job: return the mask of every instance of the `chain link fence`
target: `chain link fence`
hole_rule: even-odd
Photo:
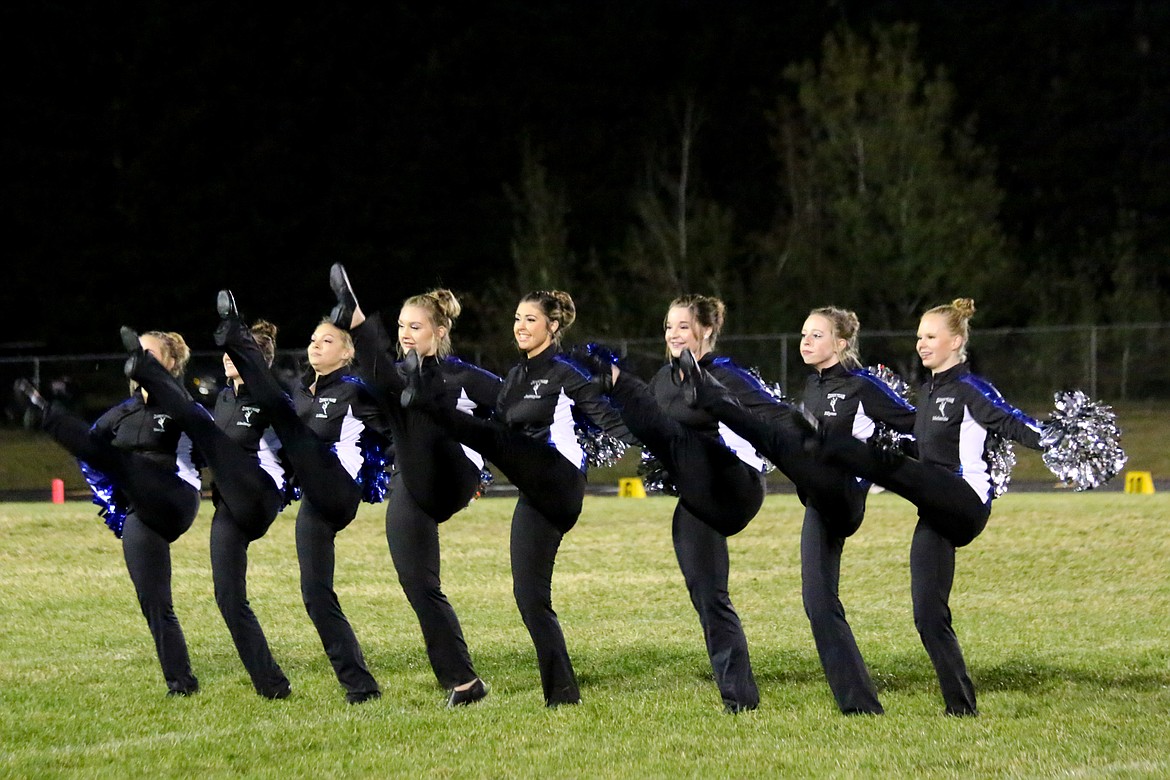
[[[1102,401],[1170,401],[1170,323],[1099,326],[1061,326],[975,330],[969,348],[972,370],[992,381],[1015,405],[1048,406],[1054,391],[1077,388]],[[67,403],[89,420],[127,396],[127,382],[122,373],[125,353],[72,355],[0,355],[0,379],[9,390],[17,378],[29,377],[43,392]],[[799,333],[776,333],[756,335],[722,335],[718,350],[746,367],[756,367],[766,381],[780,383],[786,394],[799,398],[808,372],[799,355]],[[921,378],[913,331],[863,331],[860,341],[861,353],[865,365],[885,364],[913,384]],[[606,343],[625,357],[626,367],[648,378],[666,359],[661,337],[643,338],[607,338]],[[221,352],[194,352],[186,374],[191,394],[211,406],[223,380]],[[457,344],[463,358],[501,374],[516,362],[517,352],[507,340],[487,345]],[[295,382],[306,367],[303,350],[281,350],[274,366],[287,383]],[[6,426],[23,425],[20,409],[7,392],[4,416]]]

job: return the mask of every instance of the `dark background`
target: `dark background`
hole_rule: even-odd
[[[210,349],[216,290],[232,287],[246,315],[268,317],[282,326],[284,348],[297,345],[333,303],[326,281],[330,263],[345,261],[367,308],[394,311],[403,297],[441,283],[468,295],[513,272],[509,250],[514,221],[504,187],[518,181],[523,143],[535,143],[570,199],[569,241],[582,254],[619,244],[631,224],[630,198],[651,146],[670,136],[670,101],[693,94],[708,117],[695,161],[710,197],[732,207],[743,230],[765,230],[776,214],[777,171],[767,113],[792,86],[782,78],[786,65],[816,58],[825,35],[841,24],[864,30],[873,22],[909,21],[919,25],[920,56],[932,67],[942,66],[957,89],[959,118],[974,117],[977,140],[994,151],[1005,197],[1000,219],[1017,263],[1056,282],[1073,271],[1108,294],[1108,268],[1096,273],[1089,247],[1108,239],[1124,214],[1155,287],[1167,291],[1170,250],[1170,4],[1162,2],[884,2],[637,0],[610,2],[526,1],[473,3],[328,3],[305,9],[216,2],[8,3],[0,13],[4,52],[3,233],[8,270],[0,295],[5,318],[4,353],[117,351],[117,325],[180,330],[195,349]],[[509,322],[479,322],[469,310],[459,338],[507,338]]]

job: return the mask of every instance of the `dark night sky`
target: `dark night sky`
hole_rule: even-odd
[[[977,116],[979,141],[996,150],[1005,198],[1002,220],[1017,253],[1043,255],[1057,268],[1089,240],[1112,229],[1119,209],[1135,212],[1145,250],[1167,255],[1170,208],[1170,13],[1163,2],[886,2],[638,0],[607,2],[552,2],[332,4],[274,14],[247,3],[103,3],[80,10],[34,2],[7,3],[0,15],[8,60],[3,143],[6,253],[14,270],[0,295],[11,326],[0,342],[41,342],[48,351],[114,350],[118,324],[182,330],[195,348],[210,348],[215,290],[231,286],[247,313],[272,318],[290,333],[306,333],[331,304],[326,278],[330,262],[345,261],[368,308],[392,308],[402,297],[439,283],[467,292],[510,270],[511,214],[503,187],[518,180],[521,144],[529,139],[568,194],[570,242],[579,254],[616,247],[631,225],[630,196],[652,147],[672,140],[671,100],[693,93],[707,117],[696,158],[707,195],[731,206],[744,230],[765,230],[776,211],[776,173],[766,115],[784,89],[784,66],[815,57],[825,33],[844,21],[863,30],[871,21],[917,21],[923,58],[946,69],[958,89],[961,114]]]

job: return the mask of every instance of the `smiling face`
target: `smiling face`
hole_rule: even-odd
[[[939,314],[926,314],[921,319],[917,334],[916,349],[924,367],[935,373],[943,372],[962,362],[961,352],[963,347],[963,337],[952,332],[948,326],[945,317]]]
[[[235,381],[240,380],[240,375],[231,358],[225,353],[222,357],[222,362],[225,374],[225,378],[229,381]]]
[[[428,357],[436,354],[445,329],[434,325],[429,312],[421,306],[406,305],[402,307],[398,320],[398,341],[403,354],[414,348],[420,357]]]
[[[530,302],[520,302],[516,308],[513,331],[517,347],[529,357],[534,357],[542,352],[553,343],[558,324],[549,320],[537,304]]]
[[[348,364],[352,360],[353,354],[351,343],[340,329],[328,323],[322,323],[313,331],[307,351],[308,360],[311,366],[318,375],[325,375],[333,372]]]
[[[689,349],[697,361],[706,353],[712,328],[700,325],[690,307],[680,306],[669,309],[664,325],[664,336],[667,349],[672,358],[678,358],[684,349]]]
[[[800,353],[805,364],[819,371],[826,369],[838,363],[840,352],[847,346],[844,339],[835,338],[832,323],[828,318],[814,313],[806,319],[801,330]]]

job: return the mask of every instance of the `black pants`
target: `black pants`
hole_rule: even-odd
[[[126,517],[122,537],[124,558],[139,601],[140,606],[153,638],[168,690],[184,693],[192,693],[198,690],[198,681],[192,671],[184,634],[173,607],[171,584],[171,562],[169,542],[142,521],[132,510]],[[198,496],[192,491],[191,504],[197,508]]]
[[[440,568],[439,523],[421,508],[403,482],[402,474],[398,471],[392,478],[387,498],[386,519],[386,537],[399,582],[419,621],[429,661],[440,685],[448,689],[470,682],[477,677],[457,616],[441,587]]]
[[[661,462],[674,479],[682,504],[689,513],[705,522],[722,535],[729,536],[742,531],[761,508],[765,494],[761,475],[738,458],[736,454],[713,437],[687,427],[665,413],[658,404],[643,381],[627,372],[622,372],[610,395],[619,407],[622,418],[630,430]]]
[[[699,390],[703,408],[749,442],[794,483],[803,504],[816,508],[822,523],[826,524],[834,535],[845,538],[856,532],[864,517],[866,492],[856,489],[856,479],[844,469],[814,457],[804,450],[802,436],[786,415],[772,421],[763,419],[722,395],[712,393],[708,387]]]
[[[302,599],[340,683],[348,694],[358,695],[376,692],[378,685],[367,668],[357,638],[343,612],[333,587],[335,567],[335,536],[354,519],[362,493],[328,444],[317,437],[297,415],[292,402],[269,370],[262,354],[250,337],[239,330],[230,335],[225,348],[258,405],[269,414],[283,447],[283,453],[295,470],[302,492],[295,530]]]
[[[936,672],[947,713],[957,715],[971,715],[977,712],[974,686],[969,677],[963,655],[953,628],[949,600],[954,578],[956,546],[934,529],[933,525],[920,519],[915,529],[910,552],[911,584],[914,619],[920,638]]]
[[[752,671],[746,638],[739,618],[731,602],[728,591],[729,559],[726,537],[696,517],[680,502],[675,509],[672,526],[672,538],[677,559],[693,605],[698,614],[716,683],[725,706],[732,711],[757,708],[759,702],[759,693]]]
[[[916,628],[935,669],[948,713],[959,715],[974,714],[976,710],[975,694],[952,623],[949,598],[953,583],[956,548],[969,544],[985,527],[990,514],[990,500],[985,504],[962,478],[941,467],[900,456],[886,459],[878,458],[870,448],[853,439],[826,442],[826,454],[866,478],[915,503],[920,516],[912,542],[910,558],[912,596]]]
[[[198,690],[198,682],[192,671],[184,635],[173,607],[171,584],[171,561],[169,545],[191,526],[199,509],[199,492],[166,468],[140,455],[116,448],[110,443],[91,434],[89,425],[82,419],[66,412],[54,403],[45,419],[45,430],[72,454],[106,474],[128,498],[130,506],[122,531],[123,554],[140,606],[154,641],[158,658],[169,690],[188,693]]]
[[[801,540],[802,599],[823,669],[837,704],[844,713],[883,713],[871,678],[862,658],[839,596],[840,565],[845,539],[857,531],[864,518],[866,491],[850,474],[804,451],[802,436],[786,416],[768,422],[721,395],[701,392],[704,408],[753,445],[793,482],[806,509]]]
[[[458,411],[448,410],[437,414],[435,418],[458,440],[480,453],[500,470],[536,510],[562,533],[567,533],[576,523],[582,508],[585,480],[584,473],[554,448],[495,421],[479,419]]]
[[[580,699],[579,689],[558,617],[552,607],[551,584],[556,555],[564,533],[544,516],[523,493],[514,510],[511,529],[510,551],[514,597],[524,623],[534,644],[545,702],[549,706],[578,703]]]
[[[212,519],[210,538],[210,552],[215,599],[241,660],[257,692],[271,698],[289,686],[288,679],[273,657],[264,633],[250,605],[247,594],[248,548],[251,540],[250,535],[234,517],[228,504],[220,500]]]
[[[192,440],[214,473],[215,505],[210,538],[212,572],[216,601],[242,662],[258,694],[272,696],[289,686],[289,682],[272,655],[264,633],[248,601],[246,580],[248,544],[265,534],[284,504],[276,485],[261,467],[256,456],[245,451],[222,431],[203,407],[196,403],[169,373],[152,358],[143,356],[134,377],[166,411],[174,417]]]
[[[802,602],[809,620],[818,654],[832,693],[840,710],[847,714],[865,713],[880,714],[883,710],[868,670],[862,658],[839,596],[840,565],[845,539],[834,534],[814,507],[808,506],[805,513],[801,541]]]
[[[341,607],[333,587],[335,567],[335,541],[337,526],[306,497],[301,502],[296,520],[295,532],[302,598],[307,611],[318,633],[327,656],[341,685],[349,695],[360,695],[378,691],[378,685],[368,669],[357,638]]]
[[[921,520],[931,525],[937,533],[949,540],[954,547],[962,547],[974,540],[984,529],[990,514],[990,500],[984,502],[963,479],[945,468],[900,455],[881,457],[869,446],[851,437],[829,438],[823,445],[823,458],[855,474],[890,490],[915,504]]]

